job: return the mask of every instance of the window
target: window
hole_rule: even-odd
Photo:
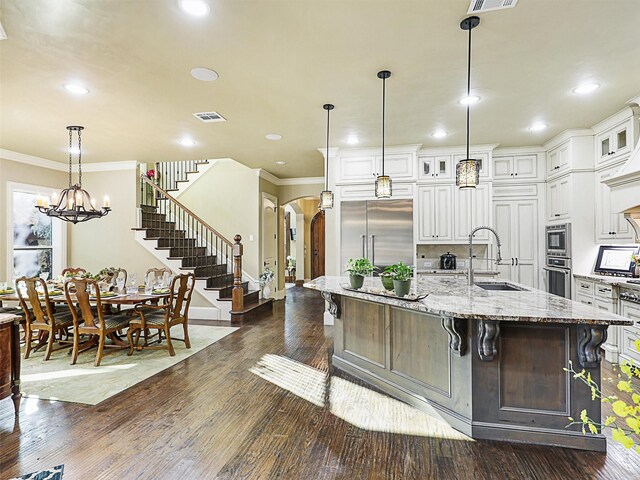
[[[38,198],[51,195],[44,188],[13,184],[8,191],[10,208],[9,229],[11,236],[11,249],[8,267],[13,269],[12,277],[16,278],[23,275],[49,277],[59,274],[66,262],[65,253],[65,225],[60,221],[51,218],[39,212],[35,206]]]

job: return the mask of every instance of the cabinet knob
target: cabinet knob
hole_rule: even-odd
[[[519,175],[517,174],[519,173],[515,173],[515,176]]]
[[[554,214],[555,217],[560,217],[560,214]]]
[[[509,175],[513,176],[515,174],[512,173]]]

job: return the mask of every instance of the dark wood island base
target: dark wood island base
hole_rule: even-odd
[[[606,451],[606,441],[603,435],[583,435],[579,426],[567,427],[570,416],[578,419],[583,408],[597,423],[600,419],[600,401],[591,399],[590,389],[563,370],[571,361],[577,369],[586,368],[596,382],[600,382],[600,360],[599,347],[606,338],[606,325],[554,322],[499,321],[452,317],[427,313],[324,291],[323,295],[335,319],[333,365],[428,413],[434,409],[454,428],[475,439],[499,440],[600,451]]]

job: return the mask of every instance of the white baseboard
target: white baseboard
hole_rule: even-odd
[[[212,307],[189,307],[189,319],[206,320],[220,320],[220,310],[216,308]]]
[[[334,324],[334,318],[332,314],[327,311],[325,311],[323,317],[324,321],[323,324],[326,325],[333,326]]]

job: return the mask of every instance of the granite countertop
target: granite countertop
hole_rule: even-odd
[[[638,278],[628,277],[621,277],[611,276],[592,274],[573,274],[574,278],[588,280],[597,282],[603,284],[607,284],[615,286],[622,286],[640,289],[640,284],[631,284],[627,282],[630,280],[639,280]]]
[[[0,325],[7,323],[11,323],[17,316],[13,314],[12,314],[2,313],[4,314],[0,314]]]
[[[323,276],[303,285],[308,288],[376,302],[436,315],[487,320],[606,325],[633,325],[633,321],[624,317],[577,302],[511,282],[508,283],[526,290],[520,291],[488,291],[476,286],[468,286],[466,278],[454,277],[421,276],[412,287],[412,293],[429,293],[426,298],[417,302],[385,297],[343,289],[340,284],[348,284],[348,277]],[[381,288],[380,279],[367,276],[364,287]]]
[[[417,269],[415,273],[419,274],[452,275],[468,275],[468,269],[456,269],[452,270],[436,269]],[[486,270],[482,270],[474,269],[474,275],[497,275],[500,273],[496,271]]]

